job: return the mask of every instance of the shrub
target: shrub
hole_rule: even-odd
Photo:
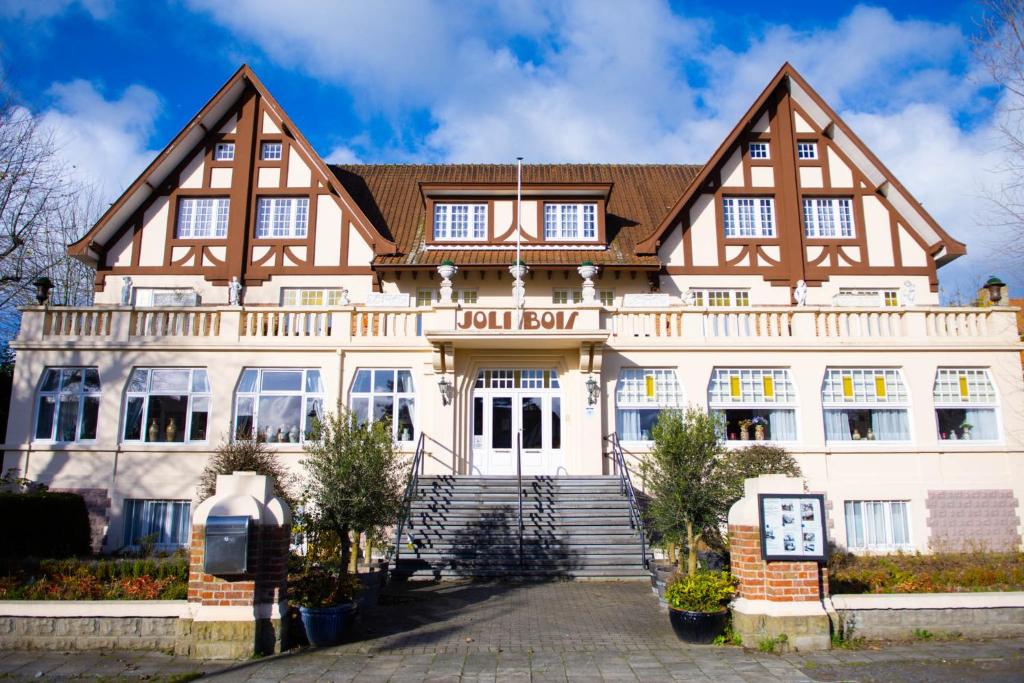
[[[361,585],[357,577],[351,574],[344,574],[339,576],[336,572],[323,568],[314,567],[300,574],[289,576],[288,587],[289,600],[294,604],[305,607],[315,608],[336,606],[353,600]]]
[[[5,520],[0,526],[0,557],[36,557],[57,558],[91,554],[91,531],[87,509],[83,497],[73,493],[47,492],[0,493],[0,519]]]
[[[666,588],[665,598],[669,606],[675,609],[693,612],[714,613],[723,610],[735,594],[737,582],[728,572],[699,571],[693,574],[678,577]]]
[[[226,475],[238,471],[249,471],[269,477],[273,484],[276,494],[286,502],[292,510],[296,509],[295,490],[295,479],[281,462],[277,453],[260,440],[249,438],[237,438],[239,439],[222,441],[211,456],[200,477],[197,493],[200,502],[214,495],[216,491],[216,480],[218,475]]]
[[[94,560],[62,559],[58,560],[7,560],[0,568],[3,574],[0,578],[0,599],[55,600],[119,600],[184,599],[187,595],[188,566],[183,556],[165,560],[100,559]]]
[[[937,553],[929,555],[900,553],[882,556],[857,556],[838,550],[831,553],[829,559],[829,580],[831,593],[908,593],[1024,590],[1024,553],[1017,552],[997,553]]]

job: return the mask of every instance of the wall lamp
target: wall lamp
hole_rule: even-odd
[[[447,406],[452,402],[453,390],[453,386],[446,376],[442,376],[438,383],[438,387],[441,395],[442,405]]]
[[[586,382],[587,397],[588,405],[593,406],[597,404],[599,396],[599,390],[600,388],[598,382],[591,376],[589,376]]]

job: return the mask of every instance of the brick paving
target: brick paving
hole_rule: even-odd
[[[639,583],[560,582],[543,584],[451,583],[393,588],[378,607],[367,610],[352,641],[334,648],[294,651],[283,655],[238,663],[197,662],[155,653],[65,653],[0,651],[0,680],[79,679],[174,681],[203,673],[215,681],[286,681],[296,683],[311,681],[407,682],[418,681],[708,681],[719,683],[754,681],[911,681],[967,681],[974,683],[1024,681],[1024,639],[936,642],[803,654],[771,655],[734,647],[686,646],[676,640],[648,585]]]

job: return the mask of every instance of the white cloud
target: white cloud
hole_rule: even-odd
[[[80,8],[96,19],[104,19],[110,16],[114,8],[114,0],[4,0],[0,5],[0,17],[22,20],[32,22],[48,19],[64,13],[73,8]]]
[[[353,148],[346,145],[336,145],[329,153],[323,157],[326,162],[330,164],[359,164],[364,163],[359,155]]]
[[[76,178],[95,187],[99,197],[112,202],[160,152],[148,146],[160,108],[160,100],[154,92],[140,85],[133,85],[125,89],[119,98],[108,99],[91,83],[82,79],[69,82],[53,84],[47,93],[54,99],[50,107],[38,114],[41,125],[52,131],[59,155]]]

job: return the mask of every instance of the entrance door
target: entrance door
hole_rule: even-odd
[[[515,475],[517,466],[517,438],[521,439],[522,474],[565,474],[561,445],[561,399],[555,370],[487,370],[480,373],[473,396],[471,473],[481,475]]]

